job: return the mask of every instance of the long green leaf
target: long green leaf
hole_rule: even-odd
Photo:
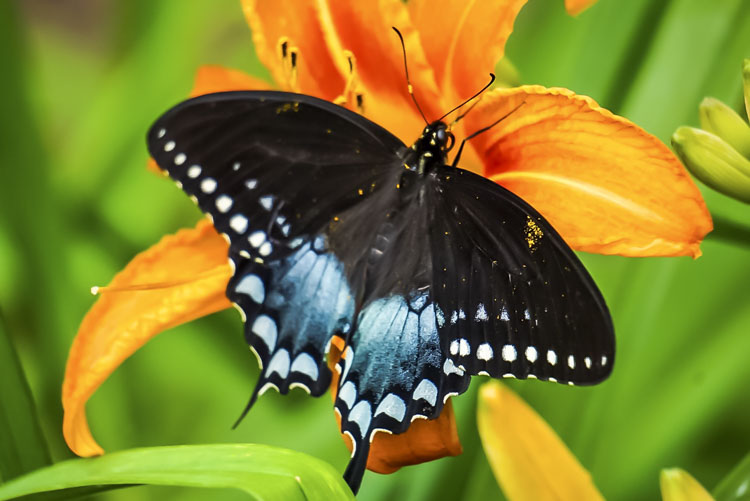
[[[98,458],[68,460],[28,474],[0,487],[0,501],[4,501],[35,494],[50,493],[44,499],[69,499],[75,495],[87,494],[116,486],[139,484],[181,486],[205,488],[234,488],[245,492],[252,498],[260,500],[350,500],[355,498],[338,472],[325,462],[301,453],[269,446],[253,444],[222,444],[220,445],[182,446],[136,449],[108,454]]]
[[[750,454],[748,454],[719,484],[714,490],[713,494],[715,501],[729,501],[750,500]]]
[[[27,472],[51,463],[49,452],[37,416],[33,399],[19,360],[5,329],[1,314],[0,317],[0,479],[8,480]]]

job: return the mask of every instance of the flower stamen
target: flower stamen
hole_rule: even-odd
[[[177,280],[158,282],[117,286],[92,286],[90,290],[92,295],[99,295],[105,293],[127,292],[138,291],[144,291],[164,289],[198,282],[207,278],[212,278],[226,273],[226,267],[222,265],[191,276],[188,278]]]
[[[298,76],[298,71],[299,47],[292,46],[288,37],[283,36],[278,39],[277,45],[278,53],[282,68],[284,81],[282,86],[289,91],[299,93]]]
[[[359,84],[357,76],[357,69],[356,58],[352,52],[348,50],[344,50],[343,53],[347,60],[349,68],[349,73],[347,77],[343,92],[339,96],[335,98],[333,102],[341,106],[347,107],[347,104],[353,100],[357,110],[360,114],[364,114],[364,94],[359,89]]]

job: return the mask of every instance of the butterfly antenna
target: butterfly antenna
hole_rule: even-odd
[[[526,102],[525,100],[518,105],[510,111],[491,124],[474,132],[467,137],[463,139],[460,146],[457,154],[452,164],[452,166],[454,169],[457,165],[463,150],[465,143],[469,140],[487,131],[495,126],[512,114],[522,107]]]
[[[460,114],[457,118],[453,120],[449,126],[449,128],[450,128],[463,118],[474,109],[474,107],[482,100],[476,100],[469,106],[467,110]]]
[[[406,52],[405,47],[405,43],[402,34],[397,28],[393,27],[392,28],[396,33],[399,37],[402,48],[407,85],[408,92],[410,95],[416,107],[424,120],[426,125],[429,125],[429,122],[426,117],[418,103],[414,94],[412,85],[410,81],[407,62]]]
[[[466,104],[476,98],[480,95],[491,86],[495,79],[495,75],[492,73],[490,73],[490,80],[481,90],[476,93],[471,97],[452,109],[448,112],[438,119],[438,121],[442,121],[446,117]],[[451,125],[455,124],[473,108],[476,103],[469,109],[458,117]]]

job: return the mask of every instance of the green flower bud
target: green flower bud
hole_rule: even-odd
[[[706,97],[700,105],[699,111],[701,126],[703,129],[720,137],[739,152],[743,156],[750,159],[750,128],[743,118],[733,110],[722,102],[714,98]]]
[[[683,126],[677,129],[672,137],[672,146],[690,172],[697,178],[710,187],[724,194],[746,203],[750,203],[750,160],[741,155],[722,139],[711,133],[698,129]]]
[[[744,94],[744,98],[747,115],[750,121],[750,59],[745,59],[743,65],[743,76]]]

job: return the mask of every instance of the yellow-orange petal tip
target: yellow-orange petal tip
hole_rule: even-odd
[[[527,404],[506,386],[496,381],[491,381],[480,387],[477,418],[481,441],[492,470],[500,486],[507,498],[516,501],[547,499],[571,499],[604,500],[595,486],[588,471],[584,468],[547,423]]]
[[[698,481],[685,471],[679,468],[671,468],[667,469],[663,469],[660,474],[660,486],[663,501],[713,501],[713,498]]]

